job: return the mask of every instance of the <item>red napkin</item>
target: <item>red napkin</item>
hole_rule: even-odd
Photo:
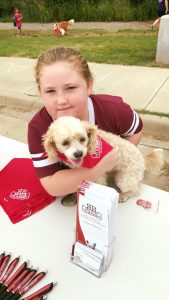
[[[45,207],[49,204],[54,201],[55,197],[52,196],[47,193],[42,186],[37,176],[31,159],[27,158],[14,158],[1,170],[0,175],[0,203],[12,222],[14,224],[30,216]]]

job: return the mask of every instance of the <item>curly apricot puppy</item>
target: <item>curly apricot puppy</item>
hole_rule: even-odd
[[[113,171],[115,184],[120,191],[119,201],[124,202],[129,198],[138,193],[139,189],[139,185],[143,179],[146,172],[151,172],[153,175],[159,171],[163,165],[163,149],[156,149],[144,157],[143,155],[137,147],[128,141],[114,134],[98,129],[97,126],[91,124],[70,116],[60,117],[51,124],[47,132],[43,137],[43,144],[46,152],[47,152],[49,160],[56,160],[58,151],[63,154],[68,160],[63,162],[72,168],[81,167],[83,160],[87,153],[94,153],[97,146],[97,137],[99,136],[112,146],[117,145],[119,149],[121,157],[120,161],[117,166]],[[107,173],[101,178],[99,178],[98,183],[103,184],[107,184]]]

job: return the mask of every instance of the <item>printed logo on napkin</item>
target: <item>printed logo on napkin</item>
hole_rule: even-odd
[[[18,189],[18,191],[12,191],[10,195],[10,198],[13,199],[22,200],[29,199],[30,197],[30,191],[29,193],[27,189]]]

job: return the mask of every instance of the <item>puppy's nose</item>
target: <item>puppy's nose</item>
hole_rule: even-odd
[[[83,152],[81,151],[77,151],[74,153],[74,157],[77,158],[81,158],[83,156]]]

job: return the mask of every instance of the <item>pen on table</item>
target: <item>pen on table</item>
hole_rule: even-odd
[[[0,289],[1,291],[1,287],[3,286],[3,284],[8,278],[18,263],[19,261],[20,256],[19,258],[19,256],[13,260],[8,267],[5,273],[0,281]]]
[[[58,282],[54,282],[50,283],[43,287],[27,297],[21,300],[33,300],[37,298],[38,297],[40,297],[45,295],[50,292],[57,283]]]
[[[39,297],[34,298],[34,300],[43,300],[47,299],[47,298],[46,294],[45,296]]]
[[[15,295],[12,293],[13,289],[17,287],[27,275],[31,270],[30,268],[26,268],[16,279],[17,280],[14,280],[12,284],[8,286],[7,290],[6,290],[2,296],[3,296],[3,300],[7,300],[11,298],[11,296]]]
[[[0,254],[0,267],[3,261],[5,256],[5,252],[4,252]]]
[[[26,285],[26,283],[28,283],[36,273],[37,271],[37,269],[30,269],[27,275],[22,278],[17,282],[19,283],[18,285],[15,281],[12,288],[11,286],[12,290],[10,289],[9,293],[8,294],[8,298],[6,298],[5,299],[7,300],[9,298],[9,299],[19,299],[20,295],[18,292],[20,289]],[[23,274],[22,272],[20,276]]]
[[[5,291],[7,290],[8,286],[10,286],[18,276],[22,273],[24,269],[26,269],[28,262],[29,261],[25,261],[15,272],[8,280],[9,281],[5,281],[3,285],[3,287],[1,287],[0,296],[0,300],[1,298],[1,296],[4,292]]]
[[[12,299],[14,300],[15,298],[15,300],[20,298],[22,296],[36,284],[46,275],[47,271],[47,270],[44,271],[39,273],[33,277],[31,281],[27,282],[29,283],[27,284],[23,287],[17,292],[15,294]]]
[[[38,269],[38,268],[34,269],[31,269],[30,271],[26,276],[19,284],[19,285],[16,286],[13,290],[14,294],[15,293],[25,286],[29,281],[30,283],[30,281],[36,273]]]
[[[2,263],[0,267],[0,278],[1,276],[9,261],[10,260],[11,254],[9,254],[5,256]]]

